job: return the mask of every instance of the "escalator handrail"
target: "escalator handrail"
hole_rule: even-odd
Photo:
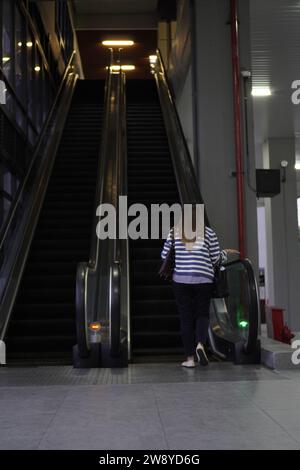
[[[106,82],[104,106],[104,121],[99,161],[99,166],[95,204],[95,224],[97,221],[96,208],[104,202],[104,196],[105,186],[110,185],[114,188],[111,201],[114,205],[117,213],[119,195],[127,194],[126,169],[126,129],[125,106],[125,75],[121,70],[118,74],[117,84],[111,79],[116,76],[109,65]],[[88,357],[90,350],[87,313],[88,277],[88,271],[96,272],[100,267],[100,241],[95,232],[93,223],[90,258],[89,262],[78,264],[76,283],[76,309],[77,343],[79,356],[83,358]],[[118,357],[120,350],[121,296],[121,282],[122,270],[126,268],[125,259],[120,241],[118,237],[113,242],[109,251],[107,271],[109,275],[109,333],[110,353],[112,357]],[[113,181],[105,181],[107,168],[110,162],[112,166],[111,175]],[[98,322],[98,312],[95,312],[94,322]],[[111,145],[114,149],[112,159],[111,155]],[[97,291],[91,294],[97,296]],[[113,126],[111,122],[112,117],[114,121]]]
[[[0,340],[4,339],[12,311],[24,269],[40,212],[59,143],[60,138],[72,97],[78,76],[76,72],[66,73],[66,83],[61,89],[56,102],[57,109],[57,113],[48,120],[49,125],[44,136],[47,137],[47,143],[45,147],[40,149],[39,157],[41,157],[37,162],[36,172],[32,172],[31,192],[29,190],[26,207],[20,199],[20,205],[15,209],[20,213],[19,208],[23,211],[21,215],[17,220],[17,225],[18,229],[14,237],[7,239],[9,243],[13,242],[12,249],[8,253],[8,265],[4,268],[8,272],[3,276],[6,280],[1,298],[0,317]]]
[[[103,199],[104,180],[105,174],[104,169],[106,164],[105,159],[105,154],[109,121],[108,111],[109,113],[108,104],[111,91],[111,69],[109,65],[107,71],[105,85],[103,112],[103,123],[101,141],[97,169],[97,175],[100,175],[96,180],[95,198],[94,207],[94,219],[92,224],[92,228],[89,259],[88,261],[78,263],[77,267],[76,282],[76,334],[78,353],[81,358],[88,358],[90,351],[90,346],[89,341],[87,312],[88,270],[96,271],[98,262],[99,252],[99,240],[95,233],[95,226],[97,222],[97,218],[96,214],[97,208]]]
[[[163,114],[175,175],[180,198],[181,204],[194,203],[202,204],[203,200],[199,189],[191,157],[186,141],[180,120],[169,80],[166,71],[161,54],[159,49],[156,50],[157,60],[154,69],[154,76],[156,81],[159,98]],[[249,335],[244,345],[244,352],[248,354],[253,351],[256,346],[258,333],[259,307],[257,285],[253,267],[248,259],[239,260],[244,266],[247,271],[249,280],[249,285],[251,312]],[[210,226],[207,214],[205,209],[205,225]],[[237,261],[232,261],[226,265],[229,267]]]
[[[160,50],[156,49],[157,61],[154,75],[156,80],[159,97],[162,105],[162,110],[165,117],[166,126],[171,127],[172,139],[169,138],[169,143],[175,176],[179,193],[181,204],[196,203],[203,204],[203,199],[199,189],[192,161],[176,106],[172,87],[169,81],[164,64]],[[207,214],[205,209],[205,222],[208,227],[209,225]],[[161,80],[163,83],[163,87],[160,86]]]
[[[3,225],[0,232],[0,252],[1,252],[7,237],[15,215],[21,200],[24,194],[26,187],[27,182],[31,175],[35,164],[39,155],[44,138],[48,129],[50,125],[56,108],[67,79],[72,62],[76,52],[74,49],[67,64],[58,90],[55,98],[46,120],[44,124],[33,153],[29,167],[24,178],[22,182],[18,188],[12,204],[10,207],[9,212]]]
[[[106,150],[108,138],[109,114],[109,108],[108,104],[111,93],[111,76],[112,76],[110,67],[108,67],[105,83],[105,88],[103,110],[103,121],[101,141],[100,145],[99,154],[99,158],[97,172],[99,176],[97,180],[96,185],[94,209],[94,222],[92,230],[89,260],[87,264],[87,268],[94,269],[97,265],[98,261],[99,245],[99,239],[95,234],[94,227],[98,219],[96,212],[97,208],[103,201],[103,194],[105,181],[104,180],[105,175],[103,170],[107,162],[105,160]]]
[[[110,308],[110,352],[112,357],[118,357],[120,353],[121,339],[121,311],[122,307],[121,302],[121,279],[123,272],[127,271],[126,261],[128,260],[128,256],[124,256],[122,248],[122,243],[117,234],[114,243],[113,258],[110,270],[111,275],[110,296],[110,300],[109,304]],[[127,195],[127,151],[126,128],[126,98],[125,89],[126,77],[120,68],[119,77],[117,106],[118,114],[117,137],[117,159],[115,169],[115,177],[116,187],[115,196],[116,220],[119,220],[118,207],[119,209],[119,196],[123,195]],[[128,283],[126,288],[129,290]],[[125,248],[128,249],[128,244]]]
[[[249,307],[248,316],[249,314],[249,328],[247,338],[243,346],[245,354],[250,354],[255,350],[257,343],[258,332],[259,326],[260,308],[258,288],[256,278],[253,267],[251,261],[247,258],[243,259],[239,259],[232,261],[224,263],[227,270],[236,265],[241,264],[247,273],[248,281]]]

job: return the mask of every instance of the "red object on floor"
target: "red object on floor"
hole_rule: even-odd
[[[282,337],[281,341],[284,343],[289,344],[291,344],[291,339],[294,338],[295,335],[293,334],[287,324],[285,324],[282,331]]]
[[[282,341],[282,334],[284,327],[284,309],[283,309],[272,307],[272,316],[273,334],[273,338],[278,341]]]

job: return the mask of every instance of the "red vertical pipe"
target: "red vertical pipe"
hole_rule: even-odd
[[[245,243],[245,228],[244,205],[244,186],[243,163],[242,127],[241,107],[240,84],[240,72],[239,49],[238,15],[237,10],[237,0],[230,0],[231,12],[231,34],[232,56],[233,87],[234,103],[234,117],[235,139],[236,170],[237,192],[237,205],[239,249],[241,258],[244,258],[246,254]]]

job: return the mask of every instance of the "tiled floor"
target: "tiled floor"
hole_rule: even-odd
[[[176,364],[160,364],[132,365],[127,369],[77,370],[68,367],[0,368],[0,418],[1,422],[0,449],[171,449],[175,450],[192,449],[300,449],[300,371],[293,371],[277,373],[259,366],[238,366],[213,363],[207,368],[198,368],[194,370],[183,370]]]

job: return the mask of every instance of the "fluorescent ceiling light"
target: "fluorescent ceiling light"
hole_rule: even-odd
[[[16,44],[20,47],[22,46],[22,42],[20,41]]]
[[[33,46],[33,43],[31,41],[27,41],[29,42],[26,42],[26,46],[29,48]]]
[[[104,40],[106,41],[102,41],[102,45],[107,46],[130,46],[134,45],[134,41],[130,40]]]
[[[300,162],[297,162],[295,165],[295,169],[298,170],[300,170]]]
[[[38,72],[39,71],[41,70],[40,66],[36,66],[35,65],[34,70]]]
[[[5,63],[9,61],[10,59],[11,58],[6,56],[2,58],[2,62]]]
[[[252,89],[252,93],[251,91],[252,96],[257,96],[261,97],[266,96],[270,96],[271,94],[271,92],[270,87],[266,86],[254,86]]]
[[[126,71],[130,71],[135,69],[135,66],[133,65],[121,65],[121,70]],[[120,65],[114,65],[110,66],[110,68],[112,71],[119,71],[120,69]],[[108,68],[107,66],[106,69]]]
[[[135,66],[133,65],[121,65],[121,70],[128,71],[135,70]]]

